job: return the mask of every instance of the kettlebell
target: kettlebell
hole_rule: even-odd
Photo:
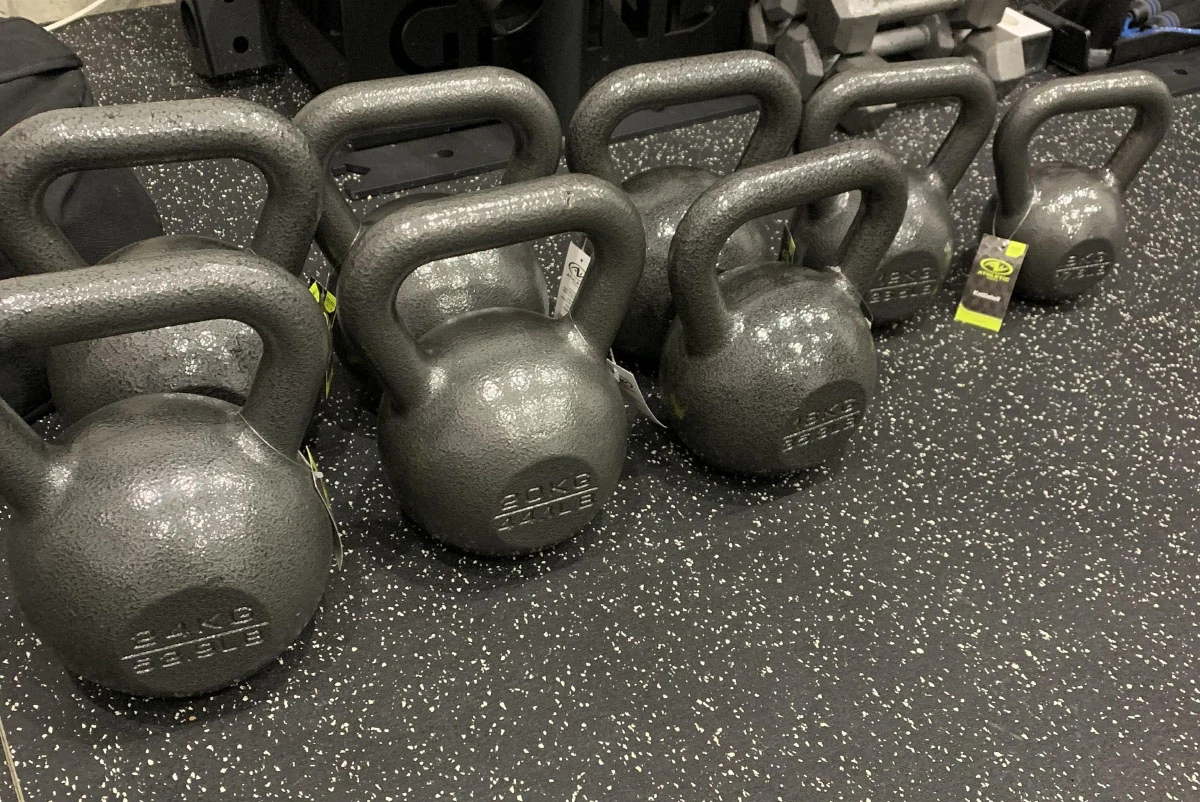
[[[79,268],[87,264],[44,212],[43,195],[50,181],[74,170],[158,164],[229,157],[245,160],[263,171],[268,193],[249,249],[297,275],[303,267],[320,211],[320,168],[304,136],[285,118],[254,103],[229,97],[141,104],[50,110],[24,120],[0,136],[0,244],[21,272],[35,274]],[[60,346],[47,355],[47,373],[52,397],[64,421],[71,423],[108,404],[141,393],[194,392],[240,403],[245,399],[262,348],[252,329],[237,321],[203,318],[201,322],[159,331],[139,331],[121,336]],[[110,254],[101,264],[214,248],[236,249],[218,239],[188,235],[167,235],[137,242]]]
[[[997,113],[996,89],[985,71],[973,61],[961,57],[915,61],[836,75],[821,85],[807,105],[797,147],[802,153],[829,145],[840,120],[853,108],[887,103],[905,103],[950,98],[959,100],[958,117],[926,169],[905,169],[908,182],[907,213],[879,271],[864,295],[873,322],[878,325],[904,321],[932,301],[947,276],[954,252],[954,222],[948,199],[992,131]],[[859,194],[849,193],[822,200],[796,213],[794,229],[799,245],[805,249],[805,263],[814,267],[836,263],[839,248],[859,209]]]
[[[797,78],[785,64],[770,55],[753,51],[735,51],[635,65],[616,70],[595,84],[581,100],[570,122],[567,137],[567,161],[572,172],[590,173],[622,187],[621,173],[608,146],[618,124],[633,112],[742,94],[754,96],[762,104],[758,122],[739,163],[739,169],[787,155],[801,118],[803,103]],[[677,224],[694,200],[718,179],[716,174],[700,167],[673,165],[644,170],[622,184],[643,217],[647,243],[646,269],[614,345],[623,353],[645,360],[657,359],[673,313],[667,277],[668,253]],[[778,247],[760,221],[749,221],[731,235],[720,254],[719,268],[776,258]]]
[[[263,344],[261,359],[244,405],[188,393],[146,393],[114,402],[72,425],[53,443],[44,442],[6,403],[0,403],[0,494],[15,512],[16,524],[7,537],[8,570],[17,598],[33,630],[53,649],[71,672],[105,687],[137,696],[174,697],[205,693],[240,681],[280,655],[311,620],[326,586],[333,553],[332,524],[298,448],[323,383],[330,348],[326,320],[301,281],[254,254],[220,249],[172,253],[74,270],[19,277],[0,282],[0,347],[49,346],[219,318],[236,319],[257,331]]]
[[[998,191],[986,208],[981,221],[981,231],[1026,243],[1028,249],[1014,289],[1017,294],[1034,301],[1057,302],[1076,297],[1091,288],[1107,274],[1126,242],[1126,217],[1121,198],[1169,130],[1172,95],[1163,81],[1149,71],[1131,70],[1053,80],[1027,90],[1005,114],[996,133],[993,153]],[[1050,118],[1062,114],[1126,106],[1137,109],[1134,123],[1102,170],[1064,163],[1032,165],[1031,142],[1036,130]]]
[[[680,223],[671,251],[670,282],[678,313],[664,344],[659,370],[666,420],[687,447],[712,466],[728,472],[761,476],[781,475],[817,465],[839,455],[860,423],[876,386],[877,363],[869,324],[863,314],[859,294],[870,285],[905,215],[907,183],[902,165],[879,143],[856,140],[735,172],[712,186],[691,207]],[[862,193],[862,209],[848,232],[840,268],[811,269],[777,261],[751,263],[717,275],[716,262],[725,239],[745,221],[855,189]]]
[[[389,478],[405,513],[431,536],[463,550],[488,555],[515,555],[539,550],[569,538],[595,516],[618,482],[625,454],[628,427],[623,399],[605,359],[643,268],[645,242],[637,212],[625,194],[602,179],[581,175],[561,175],[413,205],[376,222],[352,247],[341,272],[339,302],[342,321],[385,390],[379,412],[379,446]],[[557,319],[525,308],[491,308],[459,316],[417,339],[393,310],[392,300],[406,278],[427,262],[564,232],[582,232],[593,239],[596,253],[569,314]]]
[[[352,137],[385,132],[403,126],[420,126],[497,119],[513,127],[515,150],[500,182],[504,185],[554,174],[560,161],[562,133],[555,108],[542,90],[530,80],[508,69],[480,67],[346,84],[326,91],[311,101],[296,115],[295,123],[308,136],[324,167],[324,209],[316,240],[333,266],[340,266],[361,231],[394,211],[445,195],[428,192],[397,198],[371,212],[361,224],[327,169],[336,149]],[[501,248],[461,255],[422,266],[404,285],[396,301],[398,313],[416,338],[460,313],[493,307],[517,307],[545,314],[548,295],[544,276],[531,243],[515,243]],[[342,362],[353,369],[361,368],[361,357],[349,347],[339,328],[334,342]]]

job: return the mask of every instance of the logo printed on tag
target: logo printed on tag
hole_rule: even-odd
[[[585,249],[571,242],[568,246],[561,275],[555,306],[554,317],[559,318],[563,317],[570,312],[572,305],[588,269],[592,258]]]

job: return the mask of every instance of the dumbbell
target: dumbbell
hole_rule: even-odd
[[[770,22],[776,24],[786,23],[805,13],[805,0],[761,0],[761,5],[765,18]]]
[[[1184,4],[1179,4],[1150,18],[1147,27],[1152,28],[1195,28],[1200,27],[1200,2],[1191,2]]]
[[[946,14],[930,14],[918,22],[878,32],[872,39],[870,52],[882,57],[908,54],[919,59],[939,58],[953,54],[956,45],[950,23]]]
[[[1152,18],[1176,7],[1189,4],[1190,0],[1135,0],[1131,4],[1128,18],[1132,27],[1143,27],[1150,23]]]
[[[846,111],[840,119],[839,127],[848,133],[855,135],[867,134],[878,129],[883,122],[898,107],[894,102],[867,106],[857,106]],[[864,53],[855,55],[845,55],[839,58],[833,68],[831,75],[857,70],[885,68],[890,65],[880,56],[873,53]]]
[[[804,101],[808,99],[816,89],[836,60],[836,54],[824,56],[813,39],[807,26],[801,22],[790,26],[775,42],[775,55],[789,67],[799,80]]]
[[[977,28],[990,27],[1000,22],[1007,4],[1005,0],[808,0],[807,21],[814,38],[822,48],[833,49],[843,53],[859,53],[869,50],[880,24],[916,18],[947,11],[951,22],[964,24]]]
[[[981,65],[995,84],[999,86],[1013,83],[1023,78],[1026,73],[1026,64],[1024,43],[1020,36],[1000,26],[996,26],[987,29],[971,31],[964,36],[955,49],[954,54],[970,58]]]

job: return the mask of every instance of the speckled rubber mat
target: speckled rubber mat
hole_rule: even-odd
[[[646,420],[636,421],[623,483],[594,526],[573,542],[533,560],[494,563],[463,557],[429,541],[403,521],[385,483],[373,440],[373,416],[344,379],[321,418],[316,448],[345,537],[345,560],[311,629],[279,662],[248,682],[210,698],[175,704],[132,700],[77,683],[31,633],[0,578],[0,711],[28,800],[519,800],[960,802],[964,800],[1200,800],[1200,564],[1197,557],[1200,357],[1198,243],[1200,239],[1200,106],[1194,97],[1178,100],[1174,131],[1129,194],[1131,246],[1102,286],[1070,306],[1039,307],[1017,302],[999,337],[965,329],[951,322],[965,267],[917,320],[877,336],[882,374],[879,396],[842,463],[780,484],[750,483],[710,473]],[[101,104],[230,92],[293,114],[308,94],[290,74],[213,89],[189,72],[170,6],[89,19],[64,32],[84,58]],[[211,163],[142,171],[171,229],[247,239],[264,185],[249,167]],[[750,122],[739,117],[619,147],[627,168],[687,157],[723,170],[731,167]],[[1131,116],[1119,112],[1057,120],[1038,138],[1042,154],[1099,162]],[[949,110],[924,106],[890,118],[882,136],[914,162],[931,153]],[[983,153],[954,198],[964,258],[990,186],[990,152]],[[561,240],[541,247],[546,267],[555,273]],[[5,780],[0,800],[16,798]]]

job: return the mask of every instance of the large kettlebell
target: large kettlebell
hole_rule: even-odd
[[[228,250],[201,250],[0,281],[0,349],[29,344],[48,346],[218,318],[237,319],[257,331],[263,344],[261,361],[243,407],[210,397],[181,393],[139,395],[112,403],[66,430],[55,443],[46,443],[4,403],[0,404],[0,494],[15,512],[17,524],[7,536],[8,567],[17,598],[35,632],[55,650],[69,670],[104,687],[139,696],[188,696],[215,690],[244,678],[281,654],[311,620],[327,583],[333,551],[332,524],[298,448],[323,383],[330,349],[326,321],[302,282],[261,257]]]
[[[379,425],[379,445],[388,474],[405,513],[432,536],[464,550],[491,555],[513,555],[537,550],[568,539],[594,517],[619,480],[628,431],[624,402],[605,359],[642,269],[645,245],[638,213],[625,194],[608,183],[590,176],[564,175],[418,204],[388,216],[370,228],[348,254],[339,282],[341,319],[384,388]],[[417,340],[393,311],[392,300],[403,281],[424,263],[564,232],[583,232],[595,242],[595,256],[569,315],[556,319],[523,308],[490,309],[459,316]]]
[[[46,273],[82,267],[87,264],[44,212],[43,195],[52,179],[67,172],[96,168],[147,165],[228,157],[248,161],[266,176],[267,197],[249,250],[297,274],[305,262],[320,212],[321,170],[304,136],[285,118],[252,102],[228,98],[51,110],[21,121],[0,137],[0,244],[22,273]],[[245,398],[262,348],[256,334],[241,322],[203,318],[201,323],[65,345],[48,353],[47,368],[51,394],[63,419],[71,423],[110,403],[142,393],[195,392],[239,403]],[[135,243],[109,255],[101,264],[231,245],[209,237],[170,234]]]
[[[664,345],[659,372],[667,421],[687,447],[712,466],[731,472],[764,476],[781,475],[820,464],[840,454],[860,423],[876,385],[877,364],[870,327],[861,309],[860,294],[871,282],[904,217],[908,185],[901,164],[877,142],[851,142],[741,170],[716,183],[696,201],[680,223],[671,252],[670,281],[678,313]],[[716,260],[726,237],[746,221],[854,189],[863,193],[862,211],[847,234],[842,267],[817,270],[779,262],[752,263],[717,275]]]
[[[590,173],[620,186],[623,178],[608,146],[618,124],[633,112],[742,94],[755,96],[761,105],[758,122],[741,159],[739,169],[787,155],[801,119],[803,106],[799,82],[788,67],[772,56],[752,51],[736,51],[636,65],[616,70],[595,84],[580,101],[567,133],[567,161],[572,172]],[[657,359],[673,313],[667,277],[668,252],[678,223],[694,200],[719,178],[713,172],[698,167],[675,165],[648,169],[626,180],[623,186],[642,216],[648,243],[645,270],[631,306],[617,336],[615,348],[636,358]],[[732,235],[720,254],[719,269],[774,258],[779,248],[761,221],[748,221]]]
[[[1169,130],[1171,110],[1171,93],[1163,81],[1150,72],[1134,70],[1058,79],[1028,89],[1002,118],[995,139],[993,152],[998,192],[987,205],[980,224],[982,231],[1029,245],[1014,291],[1027,299],[1048,302],[1064,301],[1086,292],[1108,273],[1126,242],[1126,216],[1121,198]],[[1103,169],[1096,170],[1063,162],[1032,166],[1030,144],[1037,129],[1050,118],[1062,114],[1126,106],[1137,109],[1134,123]]]
[[[418,75],[340,85],[314,98],[297,115],[294,122],[308,136],[325,169],[323,214],[316,240],[335,268],[341,265],[361,230],[393,212],[443,195],[428,192],[398,198],[374,210],[361,224],[327,169],[336,149],[353,137],[390,131],[402,126],[420,126],[497,118],[514,129],[514,153],[500,181],[503,185],[554,174],[559,165],[563,135],[553,104],[536,84],[515,72],[495,67],[481,67]],[[421,267],[404,285],[396,301],[398,312],[413,335],[418,336],[461,313],[494,307],[517,307],[545,314],[548,295],[544,276],[531,243],[515,243],[501,248],[458,256]],[[335,343],[343,363],[355,369],[362,359],[336,334]]]
[[[949,58],[917,61],[839,74],[826,81],[808,101],[797,147],[802,153],[829,145],[840,120],[855,106],[915,102],[951,97],[960,101],[957,119],[926,169],[906,168],[908,199],[906,215],[877,275],[864,294],[874,324],[890,324],[909,318],[932,300],[948,275],[954,249],[954,221],[947,201],[991,133],[997,114],[996,88],[984,70],[971,59]],[[812,267],[836,263],[839,248],[859,209],[859,193],[849,193],[822,200],[796,214],[794,227],[799,245],[806,246],[805,263]]]

